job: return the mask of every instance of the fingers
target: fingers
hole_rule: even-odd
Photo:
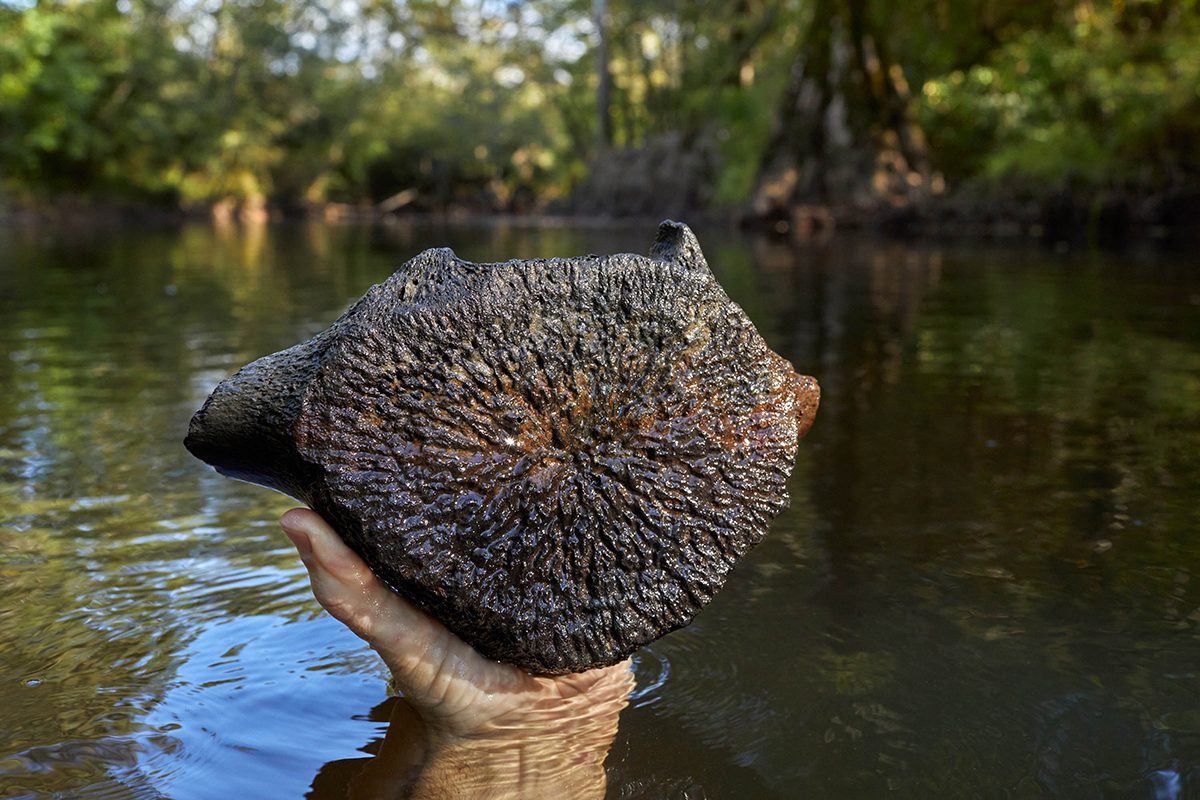
[[[308,509],[293,509],[280,518],[281,527],[296,547],[308,571],[315,598],[326,610],[374,648],[392,671],[398,688],[415,701],[438,700],[448,679],[462,673],[472,659],[484,660],[433,619],[387,588],[319,515]]]
[[[326,610],[362,638],[373,644],[381,636],[387,634],[396,635],[410,628],[418,632],[429,624],[423,614],[400,599],[378,580],[363,561],[344,544],[336,532],[316,513],[307,509],[292,509],[281,518],[280,523],[285,533],[296,547],[308,571],[314,594]]]
[[[338,535],[319,515],[309,509],[295,508],[284,514],[280,521],[283,531],[294,544],[313,577],[323,580],[332,579],[345,583],[356,583],[360,585],[374,577],[364,563],[343,543]],[[319,569],[313,574],[314,566]]]
[[[292,509],[279,520],[283,530],[296,547],[308,571],[314,594],[322,606],[378,652],[393,673],[395,685],[435,731],[458,735],[479,733],[524,707],[572,707],[597,696],[618,698],[614,706],[618,712],[634,681],[627,661],[609,668],[571,676],[535,678],[511,666],[489,661],[450,631],[384,585],[319,515],[308,509]]]

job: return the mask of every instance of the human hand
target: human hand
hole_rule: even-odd
[[[507,785],[521,797],[573,789],[572,797],[604,791],[603,760],[617,731],[617,717],[634,685],[629,662],[577,674],[546,677],[529,675],[518,668],[486,659],[441,624],[387,588],[319,515],[309,509],[292,509],[279,522],[305,562],[316,599],[332,615],[377,651],[392,672],[394,684],[425,725],[424,748],[420,758],[422,779],[441,795],[477,796],[482,789],[503,797]],[[410,741],[406,756],[395,761],[414,761]]]

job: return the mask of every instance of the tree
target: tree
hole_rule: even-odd
[[[871,18],[864,0],[815,0],[805,35],[799,39],[788,83],[780,101],[776,129],[762,156],[759,178],[752,197],[752,214],[763,219],[790,219],[793,207],[807,205],[867,207],[907,204],[928,185],[929,173],[923,135],[911,118],[909,89],[901,65],[892,58],[884,27]]]
[[[596,28],[596,79],[597,83],[596,98],[598,125],[598,147],[602,150],[611,146],[613,140],[610,101],[611,86],[607,50],[607,0],[594,0],[593,13],[594,24]]]

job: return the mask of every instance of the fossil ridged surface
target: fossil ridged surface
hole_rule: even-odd
[[[643,645],[689,622],[722,585],[736,562],[758,543],[787,501],[786,485],[798,443],[817,411],[818,387],[770,349],[712,276],[690,229],[667,221],[647,257],[628,254],[474,265],[443,249],[423,252],[365,295],[327,330],[303,344],[257,360],[220,384],[192,421],[185,445],[222,473],[285,491],[322,513],[382,579],[486,655],[544,675],[571,672],[618,662]]]

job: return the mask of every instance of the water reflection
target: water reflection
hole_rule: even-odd
[[[772,343],[825,389],[821,417],[803,446],[791,486],[793,505],[697,622],[638,654],[637,684],[607,757],[608,797],[976,796],[1185,797],[1200,792],[1200,515],[1200,276],[1188,261],[1154,254],[1048,254],[1037,249],[898,245],[839,238],[802,246],[712,231],[700,237],[722,281]],[[296,227],[223,230],[192,226],[125,232],[34,228],[0,232],[0,796],[343,797],[364,745],[412,728],[392,725],[384,672],[359,641],[315,608],[300,565],[273,523],[290,501],[221,478],[192,460],[178,444],[188,418],[217,380],[241,364],[319,331],[352,299],[421,247],[448,244],[474,259],[645,249],[653,225],[622,230]]]
[[[450,734],[428,725],[411,705],[400,697],[390,704],[386,736],[363,748],[374,755],[370,758],[332,761],[324,766],[314,780],[308,798],[342,797],[352,800],[395,798],[579,798],[583,800],[605,797],[606,779],[603,765],[617,730],[619,713],[626,706],[635,678],[626,664],[602,672],[584,692],[562,698],[548,698],[509,713],[475,732]]]

